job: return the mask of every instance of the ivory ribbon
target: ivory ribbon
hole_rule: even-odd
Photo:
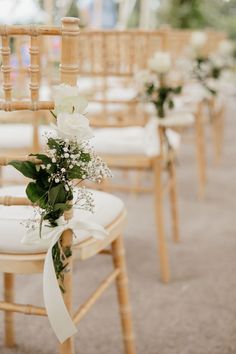
[[[59,218],[58,226],[52,228],[45,225],[42,226],[41,237],[39,231],[39,227],[29,230],[24,237],[21,242],[25,244],[40,244],[40,246],[47,247],[48,249],[45,259],[43,275],[43,290],[45,306],[50,323],[59,341],[62,343],[67,339],[75,334],[77,330],[64,303],[64,301],[57,280],[52,255],[52,249],[64,231],[70,229],[75,233],[82,230],[88,232],[89,235],[97,239],[103,239],[107,234],[106,230],[100,225],[96,223],[87,221],[81,221],[76,218],[66,221],[63,218]]]

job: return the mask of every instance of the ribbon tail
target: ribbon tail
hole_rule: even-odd
[[[108,236],[108,232],[106,231],[104,227],[95,222],[78,220],[73,223],[73,227],[72,228],[74,232],[77,230],[84,230],[88,231],[91,235],[93,237],[96,239],[101,240]]]
[[[67,229],[72,229],[75,233],[75,230],[85,230],[89,232],[94,238],[99,239],[103,239],[107,235],[107,231],[100,225],[94,222],[80,221],[70,221],[66,226],[58,227],[46,255],[44,264],[43,281],[43,290],[44,300],[45,306],[50,324],[56,335],[61,344],[67,339],[74,335],[77,331],[73,321],[65,305],[58,282],[55,271],[53,259],[52,254],[52,249],[53,247],[59,239],[63,231]]]
[[[43,289],[44,301],[49,321],[60,343],[62,343],[67,339],[74,335],[77,331],[73,321],[65,305],[61,291],[59,287],[58,282],[55,271],[52,255],[52,249],[53,247],[59,239],[61,235],[61,232],[54,240],[48,250],[45,260],[44,264],[43,283]]]

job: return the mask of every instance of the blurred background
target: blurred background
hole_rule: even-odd
[[[167,24],[174,28],[189,28],[193,29],[213,27],[213,28],[228,31],[230,38],[236,38],[236,23],[235,19],[236,11],[236,0],[9,0],[0,0],[1,6],[0,22],[5,23],[7,18],[11,23],[20,24],[24,24],[33,22],[58,24],[62,16],[73,16],[81,18],[81,27],[104,28],[157,28]]]

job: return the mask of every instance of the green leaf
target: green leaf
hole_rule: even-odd
[[[182,90],[182,86],[177,86],[179,87],[173,88],[173,93],[178,94],[180,94]]]
[[[58,185],[50,189],[48,196],[48,198],[49,204],[53,206],[54,205],[57,203],[64,203],[66,200],[66,192],[62,184],[58,184]]]
[[[34,182],[30,182],[27,187],[26,189],[26,193],[28,197],[33,203],[37,203],[41,208],[45,208],[47,204],[47,200],[45,190],[38,185],[38,184]]]
[[[47,144],[50,149],[55,149],[59,152],[61,151],[61,147],[59,143],[53,138],[49,138]]]
[[[91,157],[89,153],[83,153],[82,151],[80,158],[81,161],[84,162],[89,162],[91,159]]]
[[[55,207],[53,207],[55,211],[59,210],[66,211],[70,210],[72,206],[68,204],[64,203],[58,203],[53,206]]]
[[[169,109],[173,109],[174,107],[174,103],[172,99],[169,99],[168,104]]]
[[[70,170],[68,171],[67,175],[70,180],[75,179],[81,179],[83,174],[84,174],[80,167],[79,166],[75,166]]]
[[[50,176],[50,173],[45,169],[41,169],[38,171],[38,175],[36,181],[36,182],[39,186],[45,190],[48,190],[49,188],[50,182],[48,180]]]
[[[49,164],[53,163],[52,162],[51,158],[44,154],[31,154],[28,156],[34,156],[38,159],[42,161],[45,165]]]
[[[35,180],[37,177],[38,173],[36,169],[36,165],[33,163],[29,161],[19,161],[16,160],[12,161],[8,164],[12,166],[22,173],[24,176]]]

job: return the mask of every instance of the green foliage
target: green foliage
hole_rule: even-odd
[[[174,28],[179,28],[202,29],[208,27],[214,28],[228,32],[231,38],[236,38],[236,23],[235,19],[236,9],[236,0],[225,1],[219,0],[161,0],[161,6],[157,13],[158,23],[164,23],[169,25]]]
[[[31,163],[33,162],[27,161],[22,162],[20,161],[12,161],[8,164],[11,165],[24,175],[24,176],[28,178],[35,179],[37,176],[37,172],[35,164]]]
[[[150,83],[146,84],[146,93],[148,98],[154,105],[157,111],[158,116],[161,118],[165,117],[165,105],[166,103],[169,109],[173,109],[174,107],[173,95],[182,93],[181,92],[182,88],[181,86],[175,87],[170,87],[166,86],[156,87],[153,83]]]
[[[67,211],[72,207],[71,202],[73,198],[73,190],[70,181],[76,179],[80,180],[87,177],[86,166],[91,160],[90,154],[86,152],[75,142],[66,142],[60,139],[49,138],[47,144],[50,152],[49,156],[44,154],[30,154],[42,162],[37,165],[29,161],[12,161],[9,163],[26,177],[32,180],[27,186],[26,193],[29,199],[32,203],[37,205],[42,209],[40,225],[40,236],[41,234],[43,220],[47,220],[52,228],[57,226],[57,220]],[[57,277],[60,281],[60,288],[64,293],[63,282],[65,269],[67,266],[66,259],[71,256],[71,252],[70,248],[62,248],[59,240],[54,246],[52,251],[55,270]]]
[[[43,154],[32,154],[29,156],[33,156],[42,161],[42,164],[36,166],[33,162],[27,161],[12,161],[9,163],[24,175],[24,176],[34,180],[29,183],[26,189],[26,193],[30,201],[43,209],[42,220],[48,220],[51,226],[56,226],[58,218],[63,215],[64,211],[71,208],[70,202],[73,198],[72,186],[71,188],[67,182],[75,179],[84,179],[88,176],[84,164],[91,162],[91,157],[89,153],[83,151],[77,144],[73,145],[65,143],[65,141],[60,139],[49,138],[47,144],[49,148],[53,153],[54,159],[47,155]],[[68,156],[72,154],[77,157],[74,165],[71,166],[71,160],[66,157],[65,150]]]
[[[53,247],[52,251],[52,255],[54,262],[54,266],[57,279],[59,279],[60,283],[60,288],[63,294],[65,291],[63,284],[64,278],[64,272],[68,265],[69,264],[65,262],[67,258],[71,257],[72,253],[70,247],[67,247],[63,248],[63,255],[61,251],[62,248],[61,243],[59,240]]]
[[[193,74],[194,76],[198,81],[207,91],[213,95],[217,95],[217,90],[213,89],[209,86],[207,81],[211,78],[215,79],[219,79],[221,74],[224,69],[224,67],[219,67],[214,64],[210,58],[207,58],[200,57],[196,58],[196,64],[193,70]]]
[[[203,10],[202,6],[204,1],[202,0],[165,0],[162,4],[162,6],[160,10],[159,17],[162,23],[166,23],[170,24],[173,28],[191,28],[193,29],[206,26],[208,23],[207,17]]]

